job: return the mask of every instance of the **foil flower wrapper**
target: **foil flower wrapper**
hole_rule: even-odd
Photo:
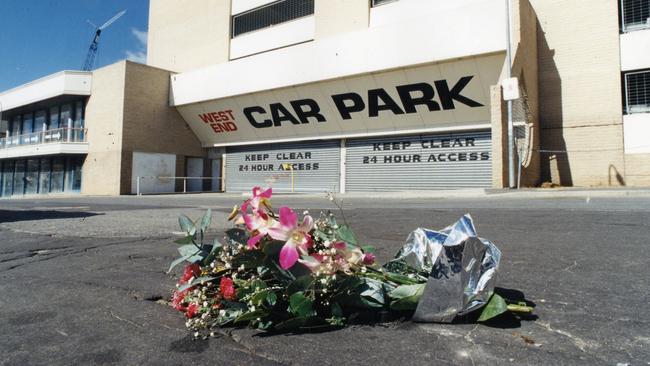
[[[471,216],[466,214],[456,223],[440,231],[436,231],[420,228],[410,234],[405,245],[398,253],[395,259],[387,264],[387,269],[395,262],[402,262],[423,273],[429,273],[429,277],[424,291],[413,317],[413,321],[424,322],[451,323],[456,317],[465,315],[481,308],[487,303],[494,292],[496,277],[501,256],[500,250],[490,241],[478,237]]]

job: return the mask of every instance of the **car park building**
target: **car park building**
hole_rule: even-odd
[[[508,19],[505,0],[280,0],[150,0],[147,66],[125,61],[90,72],[64,72],[0,93],[2,120],[0,154],[2,196],[71,192],[106,195],[184,191],[244,191],[255,185],[271,185],[277,190],[307,192],[386,191],[508,187],[508,109],[503,95],[520,94],[513,103],[518,181],[523,186],[536,186],[545,181],[567,186],[650,186],[650,0],[515,0],[510,1],[512,72],[519,84],[508,83],[507,38]],[[204,177],[186,180],[174,177]]]

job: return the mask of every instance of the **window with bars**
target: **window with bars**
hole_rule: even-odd
[[[650,0],[621,0],[621,11],[622,29],[624,32],[647,28],[650,28]]]
[[[380,6],[381,5],[392,2],[396,1],[398,0],[372,0],[371,3],[372,7]]]
[[[246,33],[280,24],[285,22],[314,14],[314,0],[280,0],[240,14],[232,16],[232,38]]]
[[[625,105],[625,111],[627,114],[640,113],[650,113],[650,70],[643,71],[624,73]]]

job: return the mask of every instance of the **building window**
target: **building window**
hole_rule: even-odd
[[[288,21],[312,15],[314,14],[314,0],[280,0],[240,14],[232,16],[232,38],[246,33],[280,24]]]
[[[374,7],[386,4],[392,2],[397,1],[399,0],[371,0],[371,6]]]
[[[650,0],[621,0],[621,15],[623,32],[633,31],[640,29],[650,28]]]
[[[625,108],[625,112],[628,114],[639,113],[650,113],[650,70],[646,70],[644,71],[640,71],[624,73]]]

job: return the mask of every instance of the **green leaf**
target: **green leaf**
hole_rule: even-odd
[[[305,297],[302,292],[298,292],[290,296],[289,302],[289,308],[290,312],[298,317],[307,317],[315,315],[312,304],[312,301]]]
[[[266,298],[267,303],[271,306],[275,306],[275,305],[277,301],[277,296],[273,291],[269,291]]]
[[[358,245],[357,239],[356,238],[353,232],[348,225],[341,225],[336,231],[336,237],[340,240],[350,244],[357,245]]]
[[[499,295],[495,293],[491,298],[488,303],[484,308],[477,322],[484,322],[494,318],[504,313],[508,310],[507,305],[504,299]]]
[[[180,292],[184,291],[192,287],[206,283],[214,280],[216,278],[212,277],[206,277],[201,277],[194,279],[194,280],[179,287],[178,290]]]
[[[299,277],[290,284],[287,288],[287,294],[292,294],[304,291],[311,285],[313,278],[310,276],[303,276]]]
[[[177,247],[177,251],[182,255],[180,256],[192,256],[197,254],[201,250],[196,246],[191,244],[189,245],[185,245],[178,248]]]
[[[205,265],[207,265],[214,260],[219,253],[219,251],[223,248],[221,243],[216,239],[215,239],[212,246],[209,250],[209,253],[203,261]],[[206,246],[206,248],[210,248],[208,247]]]
[[[194,236],[195,232],[196,234],[196,229],[194,224],[190,218],[185,215],[181,215],[179,218],[179,222],[181,229],[185,232],[190,236]]]
[[[297,329],[305,325],[308,319],[307,317],[297,317],[285,321],[280,323],[275,326],[276,329],[281,330]]]
[[[207,229],[210,225],[212,217],[212,214],[211,209],[208,209],[202,218],[200,224],[200,228],[201,232],[205,233]]]
[[[179,239],[175,241],[174,242],[174,243],[183,245],[188,244],[192,244],[193,242],[193,236],[186,236],[183,238]]]
[[[376,249],[375,247],[370,245],[366,245],[361,247],[364,253],[370,253],[374,254],[376,253]]]
[[[415,310],[424,291],[426,285],[424,282],[423,284],[411,285],[403,285],[398,287],[389,293],[389,297],[392,299],[390,308],[393,310]]]
[[[272,242],[268,242],[263,246],[262,250],[264,254],[270,257],[277,258],[282,248],[285,244],[285,242],[279,241],[270,241]]]
[[[386,304],[385,293],[382,282],[368,278],[364,279],[364,283],[365,282],[362,286],[361,298],[363,302],[367,305],[371,307],[382,307]]]
[[[189,259],[192,255],[187,255],[189,256],[184,256],[173,261],[170,266],[167,272],[167,274],[171,273],[172,269],[178,265]]]
[[[257,319],[258,318],[263,318],[267,316],[268,316],[268,312],[265,310],[261,309],[245,313],[236,318],[234,322],[236,323],[240,323],[253,321]]]
[[[333,302],[331,305],[331,313],[333,316],[334,317],[338,318],[342,318],[344,315],[343,311],[341,307],[337,302]]]
[[[342,292],[335,296],[335,300],[344,306],[366,309],[372,309],[383,308],[386,304],[384,284],[383,282],[368,278],[362,278],[358,286],[354,287],[341,286]],[[356,283],[352,280],[342,282],[343,284],[347,282],[352,283]]]

